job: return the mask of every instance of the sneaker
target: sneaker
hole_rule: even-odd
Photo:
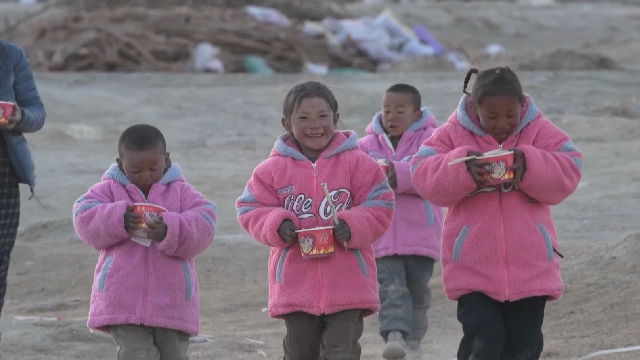
[[[424,360],[424,356],[421,349],[421,345],[420,341],[417,340],[407,341],[406,360]]]
[[[393,331],[389,333],[386,344],[383,351],[382,357],[386,360],[400,360],[404,359],[406,354],[405,350],[405,346],[402,334],[397,331]]]

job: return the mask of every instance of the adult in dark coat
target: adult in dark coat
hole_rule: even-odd
[[[3,307],[5,298],[10,257],[16,239],[20,215],[20,198],[19,187],[20,183],[28,185],[32,193],[35,185],[34,163],[26,140],[23,134],[36,132],[43,127],[46,115],[44,107],[36,87],[33,75],[30,69],[28,61],[22,49],[15,45],[0,39],[0,101],[14,103],[12,114],[9,118],[9,124],[0,127],[3,136],[0,136],[0,314]]]

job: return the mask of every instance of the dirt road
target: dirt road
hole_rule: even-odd
[[[193,345],[193,359],[278,359],[284,325],[261,312],[267,303],[266,264],[268,250],[245,236],[236,221],[234,204],[254,166],[266,157],[280,131],[280,100],[290,85],[307,78],[300,76],[255,77],[249,76],[211,77],[155,75],[118,75],[40,74],[37,82],[49,109],[48,125],[42,132],[29,137],[38,163],[38,195],[45,208],[23,196],[23,219],[11,266],[8,299],[3,316],[3,348],[8,360],[112,359],[114,348],[107,336],[89,333],[82,318],[86,316],[94,266],[98,254],[77,239],[71,223],[71,207],[76,198],[98,179],[115,157],[118,132],[131,123],[150,123],[160,127],[166,134],[173,160],[181,165],[189,181],[218,205],[218,231],[214,245],[196,260],[201,289],[202,334],[210,336],[211,342]],[[583,184],[570,199],[553,210],[565,259],[562,264],[567,287],[565,297],[549,306],[544,330],[548,339],[544,359],[575,359],[592,351],[637,344],[637,326],[633,321],[640,310],[636,278],[640,246],[637,240],[624,243],[622,249],[615,244],[629,234],[639,232],[640,160],[635,154],[640,150],[638,118],[617,117],[595,109],[638,93],[637,73],[522,73],[524,86],[547,116],[569,133],[585,155]],[[440,125],[454,109],[461,93],[462,73],[418,74],[324,78],[338,96],[344,125],[361,133],[378,107],[382,89],[397,81],[417,84]],[[460,330],[455,318],[455,303],[445,300],[438,272],[433,278],[434,300],[430,313],[431,326],[424,345],[430,359],[450,360],[454,357]],[[381,349],[374,316],[367,319],[363,359],[376,359]],[[12,320],[16,316],[61,316],[62,321],[30,323]]]

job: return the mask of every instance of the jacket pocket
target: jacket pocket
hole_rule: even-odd
[[[193,295],[192,275],[191,274],[190,264],[186,261],[183,261],[181,264],[182,268],[185,286],[185,300],[191,300]]]
[[[113,255],[109,255],[103,264],[99,275],[97,286],[97,291],[99,292],[103,292],[104,290],[105,285],[109,269],[113,260]]]
[[[469,227],[465,226],[464,225],[455,240],[452,253],[452,258],[454,262],[459,262],[462,248],[466,239],[469,229]]]
[[[554,249],[552,243],[551,238],[545,227],[542,224],[538,223],[537,226],[545,245],[547,262],[548,260],[549,262],[553,261],[553,259]]]
[[[433,210],[430,203],[426,200],[423,200],[423,205],[424,207],[427,220],[427,224],[429,227],[433,227],[434,225],[434,217]]]
[[[284,262],[288,253],[290,249],[291,248],[284,248],[281,253],[278,260],[276,271],[276,282],[281,284],[282,280],[282,273]]]
[[[368,275],[368,271],[366,263],[360,250],[355,249],[351,249],[353,250],[350,250],[353,254],[356,260],[361,273],[364,278]]]

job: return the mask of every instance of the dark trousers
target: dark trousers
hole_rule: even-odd
[[[476,292],[459,297],[457,311],[457,317],[463,328],[463,337],[460,344],[457,356],[457,360],[538,360],[543,350],[543,334],[541,328],[543,323],[545,306],[547,301],[547,297],[533,297],[511,302],[500,302],[492,299],[485,294]]]
[[[359,340],[363,333],[363,321],[362,310],[348,310],[337,313],[317,316],[302,312],[297,312],[284,315],[287,333],[283,341],[284,356],[282,360],[359,360],[361,356],[361,348]]]
[[[0,133],[0,314],[3,309],[7,285],[7,280],[11,254],[14,247],[18,229],[20,216],[20,196],[18,180],[10,160],[3,134]]]
[[[434,267],[434,259],[422,256],[406,256],[394,255],[376,259],[379,298],[381,306],[379,313],[380,333],[385,342],[390,331],[399,331],[407,341],[421,341],[425,336],[428,326],[427,312],[431,301],[431,292],[429,286]]]

